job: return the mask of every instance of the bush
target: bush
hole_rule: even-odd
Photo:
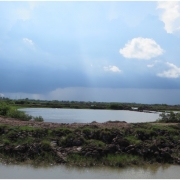
[[[34,117],[25,113],[26,112],[19,111],[16,109],[10,106],[3,102],[4,103],[0,103],[0,115],[2,116],[14,118],[25,121],[28,121],[33,119],[33,120],[38,122],[42,122],[44,121],[42,117],[41,116],[37,117]]]
[[[33,121],[39,122],[43,122],[45,120],[41,117],[43,116],[40,116],[32,118],[35,120]]]
[[[43,149],[49,151],[47,150],[51,150],[51,148],[50,141],[46,140],[42,140],[44,141],[41,141],[41,145]]]
[[[3,103],[0,103],[0,115],[5,116],[6,116],[8,112],[10,109],[10,108],[7,104]]]
[[[33,117],[29,115],[26,114],[26,113],[19,111],[15,109],[10,109],[7,114],[6,116],[8,117],[15,118],[20,120],[27,121],[31,120]]]
[[[177,113],[171,112],[169,113],[161,113],[160,115],[161,119],[158,119],[157,122],[158,122],[171,123],[169,122],[174,123],[180,123],[180,113]]]

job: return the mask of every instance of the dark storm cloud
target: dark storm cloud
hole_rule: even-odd
[[[74,69],[64,70],[44,67],[30,66],[24,65],[15,66],[15,64],[8,65],[6,62],[4,65],[0,67],[0,80],[1,84],[0,89],[1,92],[15,92],[36,93],[43,93],[49,91],[50,91],[59,87],[78,86],[85,86],[86,84],[86,75],[82,72],[78,70]]]

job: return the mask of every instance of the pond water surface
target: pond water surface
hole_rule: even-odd
[[[43,117],[45,122],[67,123],[89,123],[93,121],[100,122],[100,123],[105,122],[110,120],[115,121],[113,120],[125,121],[129,123],[142,122],[151,122],[157,120],[159,117],[159,113],[149,113],[132,111],[122,110],[101,110],[81,109],[65,109],[45,108],[25,108],[21,109],[18,109],[25,112],[30,115],[35,116],[41,116]]]
[[[8,165],[0,164],[0,177],[3,179],[7,178],[8,179],[43,179],[175,179],[180,178],[180,166],[172,165],[148,165],[141,167],[129,167],[125,168],[107,167],[72,167],[63,165],[48,167],[33,167],[29,165]]]

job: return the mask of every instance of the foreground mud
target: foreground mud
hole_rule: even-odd
[[[129,123],[117,121],[102,123],[93,122],[91,123],[82,123],[64,124],[41,122],[20,121],[12,119],[0,117],[0,155],[1,161],[14,162],[26,162],[41,163],[43,162],[57,164],[63,163],[87,166],[92,165],[124,166],[132,164],[155,163],[161,163],[180,164],[180,124],[165,124],[167,125],[152,123]]]

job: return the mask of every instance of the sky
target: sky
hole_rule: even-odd
[[[180,1],[52,1],[0,1],[0,96],[15,99],[20,99],[24,98],[50,100],[89,101],[118,102],[129,102],[153,104],[180,104],[180,5]]]

